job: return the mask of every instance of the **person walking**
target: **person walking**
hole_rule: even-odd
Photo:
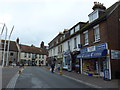
[[[54,72],[55,64],[56,63],[52,63],[51,66],[51,72],[53,73]]]

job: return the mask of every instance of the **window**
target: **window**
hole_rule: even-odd
[[[100,36],[99,29],[99,25],[98,25],[94,27],[94,41],[96,42],[100,41]]]
[[[44,59],[44,55],[42,55],[42,59]]]
[[[80,30],[80,25],[77,25],[75,28],[75,32],[79,30]]]
[[[68,50],[70,50],[70,41],[68,41]]]
[[[97,19],[98,17],[98,10],[94,11],[90,14],[89,15],[89,23]]]
[[[41,55],[39,55],[39,60],[41,57]]]
[[[84,34],[84,45],[88,45],[88,31],[85,31]]]
[[[31,58],[31,53],[29,53],[29,58]]]
[[[27,57],[27,53],[26,54],[25,52],[24,57]]]
[[[78,39],[74,38],[74,49],[78,48],[77,47],[77,40]]]
[[[62,44],[61,46],[61,54],[62,52]]]
[[[74,28],[70,30],[70,35],[74,34]]]
[[[13,56],[13,53],[10,53],[10,56]]]

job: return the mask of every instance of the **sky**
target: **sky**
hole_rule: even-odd
[[[102,3],[106,6],[106,8],[110,7],[112,5],[119,0],[0,0],[0,33],[1,33],[3,25],[3,23],[5,23],[7,27],[8,31],[7,36],[8,37],[13,26],[14,24],[14,28],[10,39],[11,40],[15,41],[18,37],[20,39],[20,43],[23,44],[28,45],[32,45],[32,44],[38,47],[39,47],[41,42],[44,41],[45,45],[49,45],[48,44],[58,33],[63,31],[65,29],[69,29],[73,26],[79,22],[84,22],[88,21],[88,15],[93,11],[92,8],[94,4],[95,1]],[[2,39],[4,39],[6,30],[5,29],[2,35]]]

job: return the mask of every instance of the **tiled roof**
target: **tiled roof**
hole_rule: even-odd
[[[36,54],[47,55],[48,54],[46,49],[44,49],[33,46],[24,45],[20,44],[20,46],[21,52],[32,53]]]
[[[18,52],[18,49],[15,41],[10,41],[10,46],[9,51],[13,51]],[[4,44],[5,40],[1,40],[2,46],[2,51],[4,48]],[[7,52],[8,43],[8,39],[6,42],[6,50]]]

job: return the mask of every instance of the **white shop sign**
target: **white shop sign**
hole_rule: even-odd
[[[111,59],[120,59],[120,51],[116,50],[111,50]]]

